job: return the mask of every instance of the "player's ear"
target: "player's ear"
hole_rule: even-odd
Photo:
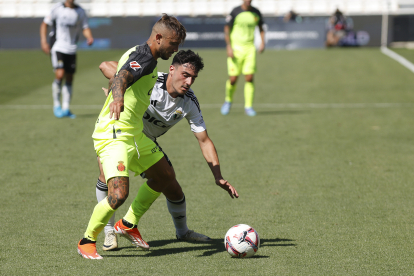
[[[157,42],[157,44],[160,44],[161,43],[161,39],[163,38],[162,34],[158,33],[159,34],[156,34],[155,38]]]
[[[175,66],[174,65],[170,65],[169,72],[170,74],[174,74],[173,73],[175,69]]]

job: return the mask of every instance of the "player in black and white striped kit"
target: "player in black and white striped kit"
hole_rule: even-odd
[[[86,12],[79,6],[74,4],[74,0],[66,0],[65,2],[54,5],[49,14],[44,19],[40,26],[41,48],[46,54],[50,54],[53,68],[55,73],[55,79],[52,85],[53,101],[53,107],[54,115],[59,118],[66,117],[75,118],[75,115],[70,112],[69,107],[72,94],[72,86],[73,78],[76,68],[76,57],[77,43],[81,33],[86,37],[88,45],[92,45],[93,41],[92,34],[88,25]],[[49,34],[50,38],[48,43],[47,34],[48,25],[53,29]],[[65,78],[65,83],[62,88],[62,82]],[[62,93],[62,102],[60,99]]]
[[[202,153],[206,160],[213,174],[216,184],[228,192],[232,198],[238,197],[237,192],[233,186],[222,177],[217,153],[214,145],[208,135],[201,111],[199,103],[193,91],[190,87],[193,83],[199,72],[204,66],[200,57],[191,50],[185,51],[181,50],[175,56],[169,69],[169,73],[158,73],[158,78],[156,83],[153,88],[150,100],[151,103],[148,108],[143,117],[144,128],[143,132],[154,141],[159,137],[164,134],[176,124],[184,118],[188,121],[191,129],[199,143]],[[210,237],[200,234],[188,229],[187,225],[185,196],[178,182],[175,180],[175,184],[167,187],[163,192],[166,197],[168,209],[173,219],[176,230],[176,236],[178,240],[191,241],[210,241]],[[115,220],[113,216],[105,228],[105,241],[103,247],[104,250],[111,250],[117,248],[117,240],[113,228]],[[101,173],[96,186],[96,193],[98,201],[100,201],[107,196],[107,187],[105,183],[105,177],[98,159]],[[117,62],[104,62],[100,65],[100,69],[107,78],[112,78],[116,72]],[[171,163],[164,152],[166,159]],[[108,90],[104,89],[107,95]]]

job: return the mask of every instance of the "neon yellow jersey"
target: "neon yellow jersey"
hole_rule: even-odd
[[[259,10],[253,7],[249,10],[243,10],[241,6],[237,6],[239,7],[234,8],[231,13],[227,16],[226,21],[231,30],[230,33],[230,39],[232,47],[252,45],[254,44],[254,34],[256,26],[262,26],[263,22],[262,16]]]
[[[117,71],[123,70],[127,70],[133,75],[134,79],[133,83],[127,88],[124,97],[124,110],[121,114],[119,120],[109,119],[110,112],[109,105],[113,100],[112,93],[109,94],[96,122],[95,130],[92,136],[95,139],[115,139],[124,136],[135,136],[142,133],[143,127],[142,117],[148,107],[152,90],[157,79],[157,62],[153,57],[149,47],[145,42],[145,44],[134,47],[125,52],[119,61]]]

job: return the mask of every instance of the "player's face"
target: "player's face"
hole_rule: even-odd
[[[170,66],[170,76],[172,79],[172,87],[174,91],[173,92],[178,94],[179,95],[185,95],[190,88],[191,86],[194,82],[198,75],[198,72],[196,71],[194,66],[188,63],[183,64],[176,67],[173,65]]]
[[[177,36],[173,35],[165,35],[161,40],[160,48],[159,49],[159,55],[163,60],[167,60],[171,57],[173,53],[178,51],[178,48],[181,42],[181,41]]]
[[[243,5],[246,7],[250,7],[252,2],[252,0],[243,0]]]
[[[74,5],[74,1],[76,0],[66,0],[67,7],[68,6],[73,6]]]

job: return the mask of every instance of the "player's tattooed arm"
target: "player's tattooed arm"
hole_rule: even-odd
[[[116,75],[116,73],[109,79],[108,88],[108,93],[105,95],[108,96],[108,95],[113,83],[113,81]]]
[[[109,204],[111,208],[115,210],[121,206],[124,203],[128,196],[129,192],[129,178],[127,177],[114,177],[108,181],[108,195],[107,199]]]
[[[113,95],[113,97],[115,101],[123,99],[124,94],[129,84],[133,82],[133,76],[131,73],[126,70],[121,70],[114,78],[111,88]]]
[[[126,70],[122,70],[118,72],[118,73],[115,77],[112,84],[111,89],[112,93],[113,101],[110,105],[110,117],[111,119],[113,114],[115,120],[118,120],[120,117],[120,113],[123,112],[124,108],[124,95],[128,85],[132,83],[134,78],[133,77],[132,73],[131,73]]]

